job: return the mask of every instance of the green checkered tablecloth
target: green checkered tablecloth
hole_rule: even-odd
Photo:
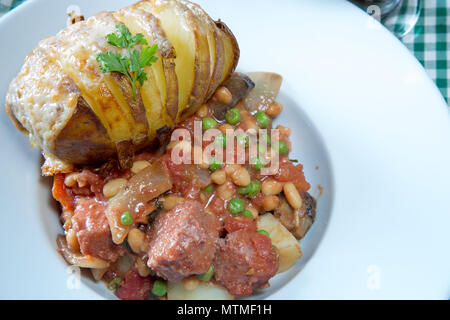
[[[450,54],[450,0],[423,0],[423,5],[419,20],[413,31],[402,39],[403,43],[408,47],[422,64],[430,76],[435,82],[446,100],[449,104],[450,90],[450,64],[449,60]],[[0,0],[0,16],[4,13],[14,8],[26,0]]]
[[[416,57],[424,66],[427,72],[437,85],[445,99],[449,104],[450,90],[450,64],[449,60],[450,56],[450,0],[423,0],[423,5],[418,22],[413,31],[402,39],[403,43],[413,52]]]

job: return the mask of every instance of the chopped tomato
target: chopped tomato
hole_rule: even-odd
[[[236,217],[227,216],[225,220],[224,227],[228,233],[231,233],[240,230],[246,230],[251,233],[252,233],[256,232],[257,228],[255,221],[251,218],[245,217],[234,218]]]
[[[75,198],[74,195],[70,189],[65,186],[64,182],[65,178],[65,174],[59,173],[54,176],[53,187],[52,192],[53,196],[56,200],[60,202],[64,210],[68,210],[73,211],[74,207]]]
[[[303,171],[303,167],[301,164],[295,165],[286,157],[280,158],[280,166],[278,172],[274,177],[277,180],[283,182],[292,182],[300,193],[302,194],[306,192],[310,189],[310,184],[306,180]]]
[[[150,277],[141,277],[137,271],[133,268],[125,272],[124,279],[120,283],[115,293],[117,297],[123,300],[145,300],[148,296],[150,292],[152,284],[152,281]]]

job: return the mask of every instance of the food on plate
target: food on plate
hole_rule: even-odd
[[[42,148],[46,161],[42,169],[44,175],[53,175],[53,196],[60,205],[64,234],[57,237],[58,251],[69,264],[91,270],[93,280],[105,282],[118,298],[128,300],[161,299],[230,299],[251,295],[268,287],[273,276],[290,268],[303,256],[299,242],[311,228],[316,216],[316,200],[308,193],[310,186],[298,161],[289,157],[292,149],[289,127],[273,126],[273,120],[284,108],[277,100],[283,77],[275,73],[263,72],[244,73],[234,72],[239,58],[239,48],[233,34],[223,22],[215,22],[196,4],[179,0],[147,0],[115,12],[103,12],[62,31],[57,36],[44,39],[27,59],[23,68],[11,85],[7,95],[7,110],[17,127],[28,133],[32,141]]]
[[[237,149],[239,145],[249,152],[252,129],[266,127],[269,133],[276,130],[270,126],[274,115],[283,108],[275,99],[279,92],[274,92],[269,105],[262,100],[252,114],[246,103],[247,96],[260,85],[271,86],[273,76],[256,74],[266,80],[258,82],[246,75],[236,73],[230,77],[230,89],[235,92],[244,92],[244,98],[229,104],[217,101],[216,95],[194,114],[176,125],[174,131],[185,129],[194,139],[189,142],[177,139],[156,150],[145,150],[135,156],[131,169],[121,168],[115,158],[100,166],[82,167],[70,173],[60,173],[54,176],[53,196],[61,203],[65,237],[60,236],[58,243],[59,251],[70,264],[91,268],[94,278],[104,280],[120,299],[166,298],[171,299],[230,299],[251,294],[268,286],[272,277],[289,269],[303,255],[297,239],[303,238],[315,220],[316,202],[308,193],[310,186],[303,173],[303,166],[290,159],[290,129],[278,125],[278,140],[271,139],[271,134],[259,134],[256,138],[267,143],[259,161],[231,164],[210,160],[202,163],[178,163],[173,154],[193,154],[196,147],[204,151],[211,145],[205,142],[196,146],[194,137],[196,123],[205,131],[216,128],[232,130]],[[279,156],[279,166],[273,174],[264,174],[262,170],[270,165],[267,154]],[[225,137],[212,139],[215,146],[218,140],[221,149],[232,143]],[[88,232],[84,222],[87,218],[91,221]],[[226,116],[216,116],[217,109]],[[245,130],[245,134],[236,134],[240,130]]]
[[[41,147],[47,160],[43,172],[51,175],[58,172],[70,171],[74,165],[96,164],[117,157],[123,167],[128,167],[135,152],[153,143],[177,122],[192,114],[211,97],[218,87],[225,83],[236,67],[239,56],[239,48],[233,35],[223,22],[214,22],[201,8],[186,1],[164,0],[147,0],[115,12],[102,12],[86,20],[71,25],[54,36],[43,39],[26,59],[20,72],[10,85],[6,98],[6,110],[18,128],[29,136],[32,143]],[[132,68],[127,68],[127,56]]]

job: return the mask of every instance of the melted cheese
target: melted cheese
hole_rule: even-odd
[[[108,85],[110,75],[101,73],[96,60],[96,55],[101,52],[110,51],[115,51],[115,47],[108,44],[105,38],[107,34],[115,32],[115,27],[118,23],[109,13],[103,13],[92,17],[85,22],[77,23],[63,30],[54,37],[47,38],[38,45],[73,79],[80,89],[83,96],[106,129],[112,141],[117,142],[129,139],[138,134],[129,106],[125,103],[120,103]],[[123,101],[122,93],[115,91],[116,95]]]
[[[53,150],[55,144],[55,140],[57,136],[70,119],[76,109],[77,103],[81,93],[79,89],[72,80],[62,70],[58,65],[51,62],[43,52],[37,48],[25,59],[24,65],[21,71],[11,83],[6,96],[6,104],[10,110],[21,124],[29,133],[31,142],[35,143],[45,151]]]

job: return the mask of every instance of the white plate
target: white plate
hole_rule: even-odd
[[[285,78],[280,97],[286,109],[278,121],[293,128],[294,155],[304,163],[307,177],[312,183],[315,194],[318,182],[326,188],[319,203],[318,220],[305,240],[301,242],[305,256],[291,271],[271,281],[272,287],[257,296],[279,299],[342,298],[433,298],[446,299],[450,297],[450,200],[450,119],[448,109],[437,89],[416,60],[396,39],[356,8],[343,1],[321,0],[264,1],[234,0],[220,1],[204,0],[198,2],[215,18],[222,18],[237,36],[241,49],[240,69],[250,71],[264,70],[281,73]],[[109,295],[102,287],[84,278],[79,289],[70,290],[74,277],[67,273],[67,267],[55,250],[55,235],[61,231],[50,194],[48,181],[39,177],[39,150],[29,148],[26,137],[15,130],[3,111],[0,116],[1,148],[3,152],[0,162],[3,169],[0,192],[3,213],[0,232],[2,284],[0,288],[0,298],[30,298],[47,299],[102,298]],[[24,58],[42,37],[52,35],[65,26],[65,9],[70,4],[78,4],[87,17],[101,10],[114,10],[132,2],[127,0],[34,0],[26,3],[0,19],[0,33],[2,70],[0,74],[0,98],[4,97],[8,85],[19,69]]]

